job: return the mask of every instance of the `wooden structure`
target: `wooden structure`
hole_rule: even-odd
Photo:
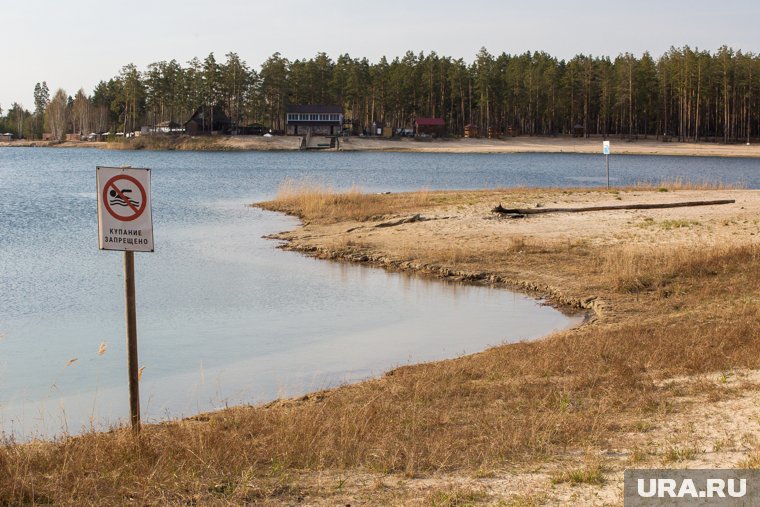
[[[464,126],[464,137],[467,138],[478,138],[479,136],[479,130],[477,126],[473,124],[468,124]]]
[[[441,137],[446,135],[446,126],[444,118],[426,118],[422,117],[420,118],[416,118],[414,124],[416,136],[424,136]]]
[[[342,132],[343,118],[343,114],[341,106],[329,105],[292,105],[287,107],[286,112],[286,131],[287,135],[307,135],[330,136],[338,135]]]
[[[0,142],[8,142],[12,141],[13,135],[12,133],[0,133]]]
[[[220,105],[213,106],[202,106],[198,108],[188,121],[184,124],[186,133],[192,135],[197,135],[226,134],[230,131],[231,121]]]
[[[496,127],[491,127],[488,127],[487,135],[488,139],[498,139],[501,137],[501,133],[499,129]]]
[[[510,126],[510,127],[507,128],[507,135],[511,137],[517,137],[519,134],[519,128]]]
[[[577,124],[573,126],[572,131],[572,136],[576,138],[580,137],[584,137],[585,133],[585,129],[584,129],[583,125]]]
[[[726,199],[722,200],[696,201],[690,201],[673,203],[651,204],[637,204],[615,205],[585,207],[567,208],[505,208],[500,204],[491,211],[514,218],[519,218],[528,215],[563,212],[572,213],[618,210],[662,209],[669,208],[703,206],[733,204],[736,201],[732,199]]]

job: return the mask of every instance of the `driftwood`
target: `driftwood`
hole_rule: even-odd
[[[688,202],[653,204],[638,204],[616,205],[586,207],[572,208],[517,208],[511,209],[505,208],[500,204],[491,211],[493,212],[507,215],[518,216],[533,214],[564,212],[587,212],[596,211],[619,210],[657,209],[683,207],[718,205],[735,203],[734,199],[729,200],[693,201]]]
[[[409,223],[422,222],[434,220],[442,220],[450,218],[449,216],[435,217],[425,217],[418,214],[409,217],[403,218],[395,220],[379,223],[373,226],[377,228],[382,227],[391,227]],[[356,227],[345,231],[350,232],[360,227]]]
[[[415,214],[417,215],[396,220],[383,222],[375,225],[374,227],[380,228],[381,227],[389,227],[396,226],[404,224],[428,220],[427,218],[423,217],[419,214]]]

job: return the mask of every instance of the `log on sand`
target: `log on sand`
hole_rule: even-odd
[[[647,204],[637,204],[615,205],[569,208],[505,208],[500,204],[491,211],[497,213],[514,216],[520,216],[545,213],[570,212],[586,212],[616,210],[631,210],[654,209],[701,206],[730,204],[736,201],[732,199],[730,200],[692,201],[673,203]]]

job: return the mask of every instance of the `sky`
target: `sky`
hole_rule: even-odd
[[[0,33],[5,44],[0,59],[0,107],[6,111],[14,101],[32,110],[34,83],[46,81],[52,94],[60,87],[73,96],[80,87],[90,94],[97,82],[115,77],[123,66],[132,62],[142,71],[152,62],[175,59],[183,65],[194,57],[204,58],[212,51],[218,61],[225,61],[224,55],[233,51],[255,69],[276,51],[289,60],[309,58],[322,50],[334,60],[344,52],[376,62],[383,54],[391,60],[409,50],[463,58],[470,63],[482,46],[492,54],[543,51],[565,60],[581,53],[614,57],[627,51],[638,56],[647,51],[657,58],[674,45],[714,51],[723,44],[747,52],[760,53],[760,30],[756,29],[760,13],[760,1],[716,0],[614,2],[594,0],[572,1],[400,0],[318,2],[311,0],[246,1],[240,0],[197,1],[193,0],[80,0],[76,2],[0,0]]]

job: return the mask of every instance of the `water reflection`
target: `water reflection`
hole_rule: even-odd
[[[253,403],[330,387],[376,375],[396,366],[457,356],[509,341],[534,338],[578,322],[522,296],[495,289],[447,283],[357,266],[310,260],[288,252],[272,251],[272,257],[312,283],[286,285],[264,295],[269,304],[249,304],[246,311],[229,311],[213,307],[194,320],[179,308],[157,314],[144,306],[140,309],[144,324],[140,327],[141,363],[145,368],[142,383],[143,413],[148,420],[176,417],[238,403]],[[93,426],[100,428],[126,417],[126,391],[121,340],[114,336],[108,343],[110,358],[97,356],[94,350],[82,353],[76,362],[40,372],[37,361],[50,363],[50,357],[27,352],[16,356],[30,372],[24,385],[4,384],[4,402],[0,410],[5,431],[47,435]],[[211,306],[220,295],[203,280],[204,292],[211,292],[207,301]],[[239,253],[232,252],[224,261],[240,268]],[[247,297],[262,301],[255,288],[248,294],[235,293],[235,298]],[[54,364],[70,359],[59,355]],[[301,290],[319,285],[319,290]]]

